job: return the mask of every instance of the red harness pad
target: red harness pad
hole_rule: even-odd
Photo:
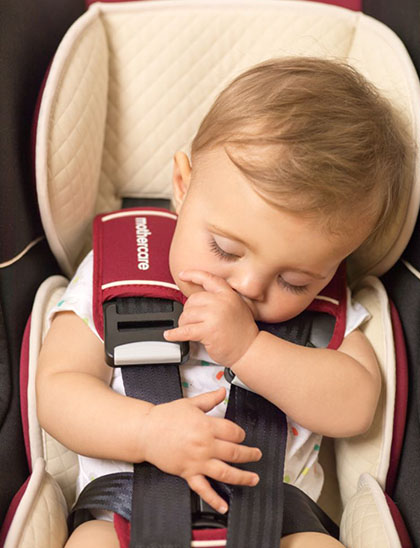
[[[94,254],[93,287],[93,313],[95,325],[99,335],[103,338],[103,302],[118,297],[154,297],[173,300],[184,303],[185,298],[174,282],[169,269],[168,256],[177,218],[176,214],[164,209],[154,208],[133,208],[97,216],[94,221],[93,230]]]
[[[328,348],[333,349],[338,349],[344,338],[346,325],[347,305],[347,295],[346,272],[345,262],[342,262],[330,282],[312,302],[309,306],[308,310],[319,312],[323,312],[335,317],[336,320],[333,334],[329,343]]]

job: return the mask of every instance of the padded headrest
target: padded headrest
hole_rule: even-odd
[[[366,76],[405,114],[412,134],[419,141],[420,88],[416,72],[402,43],[390,29],[366,15],[325,4],[284,0],[244,2],[159,0],[159,2],[95,3],[68,31],[55,55],[46,84],[40,110],[37,133],[36,168],[39,203],[45,230],[51,247],[64,271],[70,276],[90,246],[90,225],[95,214],[119,208],[123,196],[171,197],[171,159],[176,149],[187,151],[201,120],[217,94],[234,77],[247,68],[268,58],[289,55],[307,55],[346,60]],[[417,171],[409,201],[395,206],[395,222],[385,241],[377,243],[373,249],[361,249],[350,259],[350,272],[354,279],[365,273],[382,274],[399,258],[412,232],[418,211],[420,177]]]

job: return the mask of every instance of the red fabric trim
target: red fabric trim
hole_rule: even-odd
[[[200,541],[207,540],[226,540],[227,536],[227,528],[221,529],[214,529],[192,530],[192,540],[202,540]],[[221,543],[220,546],[224,546]]]
[[[25,448],[29,470],[32,474],[32,465],[30,444],[29,435],[28,406],[27,394],[28,388],[29,364],[29,344],[30,338],[31,318],[30,316],[25,327],[21,348],[20,359],[20,406]]]
[[[317,1],[317,2],[340,6],[349,9],[356,11],[362,11],[362,1],[360,0],[314,0]]]
[[[30,479],[30,477],[28,477],[24,484],[21,487],[12,500],[1,528],[0,533],[0,547],[3,547],[9,530],[15,514],[18,507],[22,499],[25,492]]]
[[[120,545],[120,548],[128,548],[130,541],[130,525],[129,521],[117,514],[114,514],[114,525]],[[221,540],[226,540],[227,536],[227,528],[222,529],[214,529],[192,530],[192,540],[198,540],[202,541],[206,540],[210,541]],[[215,548],[219,548],[218,546],[211,545]],[[220,547],[224,546],[220,544]]]
[[[114,513],[114,519],[113,521],[115,530],[120,544],[120,548],[129,548],[130,536],[130,522],[118,514]]]
[[[86,7],[89,8],[89,6],[99,1],[100,1],[103,3],[118,3],[134,1],[139,1],[137,0],[86,0]]]
[[[386,482],[386,492],[392,495],[394,490],[403,443],[406,421],[408,394],[408,366],[405,341],[401,322],[398,313],[394,304],[390,300],[390,308],[395,348],[396,360],[396,391],[392,441],[389,467]]]
[[[404,521],[396,505],[392,499],[385,493],[386,501],[388,506],[395,526],[401,543],[402,548],[413,548],[413,546]]]
[[[356,11],[361,11],[362,9],[361,0],[314,0],[323,3],[336,5],[350,9]],[[86,0],[86,4],[87,8],[98,1],[101,1],[105,3],[118,3],[130,1],[137,1],[135,0]]]
[[[346,268],[344,261],[338,268],[336,273],[330,282],[319,295],[338,301],[338,305],[332,302],[316,299],[309,305],[308,310],[327,313],[336,318],[336,321],[333,334],[329,344],[327,348],[337,350],[341,345],[345,334],[347,309]]]

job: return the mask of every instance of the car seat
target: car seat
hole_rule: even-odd
[[[283,1],[163,1],[155,2],[96,3],[68,30],[52,62],[39,113],[36,150],[36,172],[39,207],[48,242],[63,272],[70,277],[91,246],[90,226],[95,214],[120,208],[123,197],[170,198],[170,175],[172,155],[177,149],[187,150],[198,124],[218,92],[242,70],[267,58],[284,55],[305,55],[345,59],[374,83],[405,116],[411,134],[418,142],[420,83],[404,46],[391,30],[368,16],[337,7],[309,2]],[[395,222],[382,241],[359,250],[349,261],[349,281],[356,297],[373,316],[363,328],[374,347],[381,366],[383,389],[373,425],[367,434],[343,440],[324,440],[322,459],[327,478],[320,503],[341,526],[341,541],[348,547],[410,546],[402,519],[390,498],[395,479],[403,426],[407,380],[401,334],[395,312],[391,317],[387,295],[379,279],[399,258],[411,235],[417,215],[419,200],[419,177],[417,172],[410,196],[395,207]],[[38,290],[22,349],[22,407],[26,446],[31,475],[14,500],[3,528],[4,547],[62,547],[67,536],[66,516],[74,500],[77,458],[40,428],[36,418],[34,380],[38,353],[47,328],[45,318],[49,309],[59,300],[69,280],[55,275],[44,282]]]

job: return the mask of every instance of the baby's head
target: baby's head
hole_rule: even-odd
[[[372,238],[389,224],[393,205],[406,192],[412,172],[412,147],[401,122],[392,108],[365,79],[347,65],[313,58],[283,58],[262,63],[236,78],[220,95],[204,119],[192,143],[191,161],[181,152],[176,154],[174,172],[174,196],[179,218],[171,251],[171,270],[175,280],[187,295],[198,288],[179,280],[178,271],[192,268],[205,270],[222,277],[246,300],[257,319],[283,321],[301,312],[331,279],[341,261],[361,245],[368,237]]]

